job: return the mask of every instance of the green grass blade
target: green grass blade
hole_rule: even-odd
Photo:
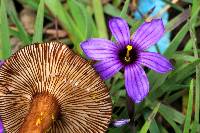
[[[159,110],[159,113],[163,115],[164,118],[167,117],[166,120],[170,120],[168,121],[172,122],[172,126],[174,122],[176,122],[180,124],[183,124],[184,122],[185,117],[182,113],[167,105],[165,105],[161,103]],[[153,109],[153,108],[157,103],[158,105],[158,101],[155,100],[152,102],[153,101],[148,98],[147,97],[145,101],[147,105],[147,106],[152,109]]]
[[[173,82],[180,82],[182,81],[191,75],[195,72],[196,64],[197,66],[200,62],[200,59],[196,59],[195,61],[189,64],[185,64],[175,70],[170,76],[171,79],[175,81]]]
[[[192,48],[192,40],[190,39],[186,44],[183,50],[184,51],[190,51]]]
[[[181,119],[181,121],[181,122],[180,121],[180,119],[179,121],[179,123],[181,123],[182,123],[184,119],[184,118],[179,117],[181,118],[179,118],[176,115],[178,114],[176,113],[177,111],[174,112],[174,109],[171,108],[170,110],[169,107],[166,106],[162,104],[160,106],[159,112],[163,117],[173,128],[176,133],[181,133],[181,131],[177,124],[174,122],[176,118]]]
[[[114,16],[120,16],[121,12],[118,8],[115,7],[111,4],[106,4],[104,7],[104,12],[109,15]],[[133,25],[135,22],[132,18],[128,17],[125,13],[125,16],[123,16],[124,20],[125,18],[126,20],[127,21],[129,25]]]
[[[194,14],[196,13],[194,12],[198,12],[200,4],[200,0],[193,0],[192,3],[192,8],[191,15]],[[194,25],[196,21],[198,16],[197,15],[194,19],[194,23],[193,23]]]
[[[14,4],[12,0],[9,0],[8,3],[7,8],[8,6],[8,10],[7,11],[10,18],[12,22],[16,25],[18,32],[19,36],[18,37],[23,43],[24,46],[31,43],[31,42],[30,38],[28,34],[25,30],[17,15]]]
[[[160,131],[158,127],[157,123],[155,119],[152,120],[152,121],[149,129],[150,133],[160,133]]]
[[[185,121],[183,133],[188,133],[189,131],[191,118],[192,114],[192,111],[193,107],[192,109],[193,103],[193,90],[194,86],[193,81],[192,79],[190,86],[189,94],[189,98],[187,107],[187,111]]]
[[[192,1],[193,0],[181,0],[184,2],[190,3],[191,5]]]
[[[189,25],[187,22],[176,35],[172,41],[171,42],[171,43],[168,48],[164,53],[165,56],[169,58],[172,56],[177,49],[181,42],[185,36],[189,29]]]
[[[70,17],[68,13],[64,8],[61,3],[57,0],[45,0],[45,4],[47,7],[55,17],[56,18],[58,19],[61,24],[67,31],[68,32],[71,34],[73,34],[73,28],[75,25],[72,26],[73,21],[71,17]]]
[[[196,9],[195,8],[191,14],[191,16],[190,23],[193,25],[191,26],[195,26],[195,25],[197,22],[196,23],[200,9],[199,3],[197,7],[195,7]],[[200,2],[200,1],[199,0],[199,2]]]
[[[155,107],[152,112],[149,116],[147,120],[146,119],[145,123],[142,128],[140,132],[141,133],[147,133],[148,130],[150,126],[152,121],[156,115],[159,109],[160,105],[160,103],[158,103]]]
[[[168,104],[171,104],[172,103],[187,93],[186,92],[185,90],[180,90],[182,91],[179,91],[171,95],[166,98],[165,98],[164,102]],[[186,87],[185,86],[185,88],[186,88]]]
[[[182,52],[180,54],[178,53],[175,54],[171,57],[176,60],[180,60],[189,62],[193,62],[197,59],[195,57],[191,55],[185,54]]]
[[[86,31],[86,18],[87,20],[86,16],[86,13],[84,8],[83,5],[82,5],[76,1],[72,0],[68,0],[68,6],[72,15],[73,18],[77,26],[84,35],[87,33],[85,33]]]
[[[26,6],[31,8],[32,9],[37,11],[38,9],[39,4],[39,0],[19,0],[17,1],[23,5],[27,5]],[[45,17],[46,18],[50,20],[52,19],[48,13],[48,10],[46,10],[44,11]]]
[[[38,7],[37,14],[34,27],[34,35],[32,41],[32,43],[41,42],[42,42],[43,30],[44,15],[44,0],[40,0],[39,6]]]
[[[199,99],[200,95],[200,67],[199,63],[196,67],[196,80],[195,95],[195,113],[194,120],[195,124],[198,124],[199,122],[199,107],[200,107],[199,103],[200,97]],[[194,57],[198,59],[199,58],[197,46],[197,39],[195,33],[195,28],[192,26],[195,26],[191,24],[193,24],[190,20],[190,34],[194,53]],[[196,3],[197,5],[197,0]]]
[[[116,7],[121,6],[119,5],[123,2],[120,0],[111,0],[113,1],[113,5]]]
[[[38,8],[38,1],[36,0],[19,0],[19,2],[23,5],[29,6],[30,7],[35,10],[39,9]]]
[[[200,59],[196,59],[194,62],[187,64],[183,65],[175,70],[174,72],[169,75],[171,76],[169,76],[167,81],[166,81],[162,84],[158,86],[154,89],[154,87],[150,92],[148,97],[151,99],[155,99],[163,95],[163,94],[167,92],[174,91],[176,90],[177,83],[180,83],[190,76],[195,73],[195,69],[196,65],[198,65],[200,63]],[[183,86],[179,86],[182,88],[183,88]],[[158,88],[159,87],[159,89],[155,89]]]
[[[185,10],[180,6],[178,6],[178,5],[171,2],[171,0],[162,0],[165,2],[175,9],[181,11]]]
[[[10,40],[9,36],[10,36],[9,30],[9,26],[7,17],[6,8],[5,2],[6,2],[5,0],[1,0],[0,13],[0,42],[1,46],[0,46],[2,50],[2,57],[0,58],[6,59],[10,57],[11,53],[11,47]]]
[[[158,122],[158,126],[161,133],[168,133],[168,132],[165,128],[164,126],[159,123]]]
[[[164,56],[169,57],[167,58],[171,58],[177,49],[181,42],[184,38],[189,29],[188,23],[186,23],[176,35],[171,42],[169,46],[165,52],[164,51]],[[154,86],[152,87],[156,89],[160,84],[160,83],[164,82],[167,76],[167,74],[163,75],[158,74],[153,71],[151,71],[148,73],[149,83],[150,81],[150,86]]]
[[[200,131],[200,124],[194,121],[192,124],[191,129],[191,133],[199,133]]]
[[[181,133],[181,129],[180,128],[173,120],[169,119],[167,115],[163,113],[161,113],[161,114],[166,121],[172,126],[175,132],[176,133]]]
[[[11,29],[10,27],[9,33],[10,31],[10,35],[18,38],[23,38],[22,34],[18,31],[14,29]],[[24,43],[24,45],[25,45],[25,44]]]
[[[190,14],[190,13],[189,9],[187,9],[185,10],[174,18],[167,23],[166,28],[166,32],[170,32],[184,22],[189,18]]]
[[[99,37],[106,38],[108,38],[107,29],[106,25],[105,20],[103,9],[102,4],[100,0],[92,0],[94,13],[97,26],[99,34]]]
[[[196,25],[196,23],[195,23],[198,16],[199,15],[194,15],[197,14],[198,14],[198,13],[200,9],[200,7],[198,6],[196,8],[196,5],[198,5],[197,3],[195,4],[194,2],[192,7],[194,7],[195,5],[195,8],[192,8],[192,14],[191,12],[192,17],[191,20],[192,22],[191,23],[192,27],[195,27]],[[193,45],[192,44],[192,39],[190,39],[187,43],[184,48],[184,51],[188,51],[192,49]],[[194,1],[196,2],[199,0],[195,1],[197,0]]]
[[[120,14],[120,17],[125,18],[127,13],[130,1],[131,0],[126,0],[122,10]]]
[[[96,34],[97,29],[94,23],[94,21],[92,17],[89,13],[85,5],[80,2],[72,0],[68,0],[68,6],[71,14],[78,28],[83,35],[84,36],[84,40],[88,38],[95,37],[99,37]]]
[[[98,31],[95,23],[93,19],[91,14],[87,13],[87,17],[86,30],[86,38],[96,37],[97,39],[98,35]]]
[[[84,35],[83,35],[75,24],[72,18],[62,5],[60,2],[61,1],[55,0],[45,0],[45,4],[53,15],[54,15],[57,20],[58,18],[58,20],[63,28],[69,33],[69,35],[70,41],[71,39],[74,44],[74,47],[76,52],[82,53],[82,51],[79,44],[80,44],[80,42],[84,40]]]
[[[163,104],[161,104],[160,107],[159,112],[163,112],[161,113],[166,114],[167,117],[172,120],[180,124],[183,124],[185,117],[183,114],[171,107]]]

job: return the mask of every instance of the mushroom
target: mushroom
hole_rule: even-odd
[[[112,110],[111,99],[109,95],[109,92],[101,78],[99,76],[87,61],[72,52],[67,46],[60,42],[51,42],[47,43],[39,43],[28,46],[18,51],[7,60],[5,62],[0,70],[0,114],[5,130],[9,133],[42,133],[46,132],[57,133],[102,133],[106,131],[111,118]]]

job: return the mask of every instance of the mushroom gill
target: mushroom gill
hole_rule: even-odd
[[[7,60],[5,62],[0,70],[0,114],[5,130],[9,133],[42,133],[46,132],[55,133],[102,133],[106,131],[111,118],[112,108],[109,93],[104,83],[89,63],[82,58],[72,52],[67,46],[60,42],[51,42],[47,43],[35,44],[26,47],[18,51]]]

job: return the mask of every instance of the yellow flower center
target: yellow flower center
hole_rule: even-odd
[[[126,48],[127,49],[126,54],[125,61],[129,62],[130,60],[130,51],[131,51],[133,47],[131,45],[127,45]]]

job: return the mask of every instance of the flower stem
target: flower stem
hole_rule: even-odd
[[[127,105],[128,115],[130,119],[129,128],[130,126],[131,133],[136,133],[135,123],[134,116],[135,118],[135,113],[134,104],[128,95],[127,96]]]

